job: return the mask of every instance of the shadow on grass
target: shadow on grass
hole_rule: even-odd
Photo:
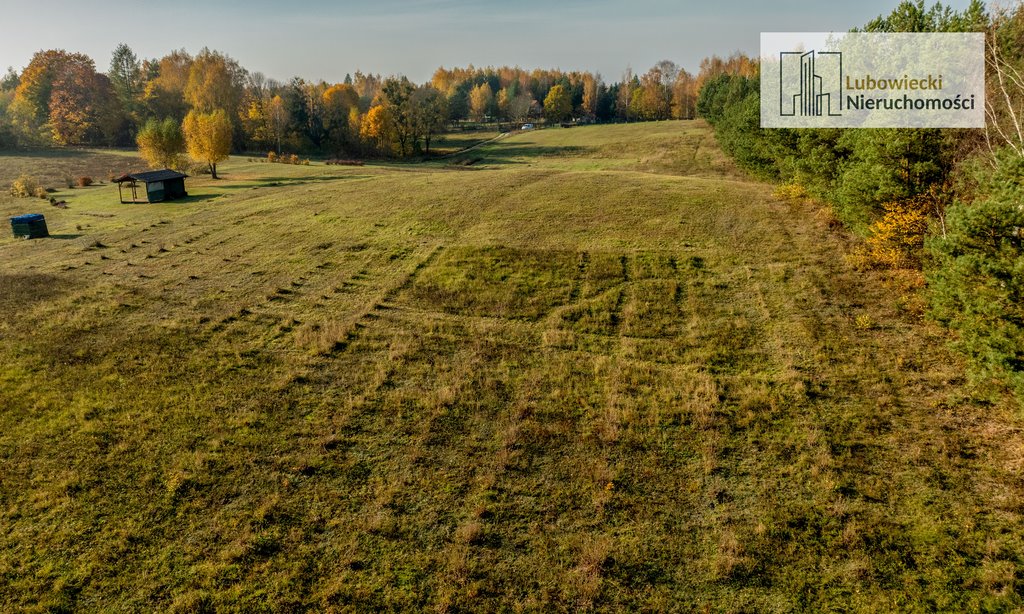
[[[198,194],[194,195],[190,195],[186,197],[154,204],[164,204],[168,205],[189,204],[201,202],[218,198],[221,194]]]
[[[47,274],[19,273],[0,273],[0,285],[5,291],[0,293],[0,321],[14,322],[23,314],[26,308],[43,301],[52,299],[66,291],[71,285],[67,279]]]
[[[302,176],[294,177],[270,177],[260,178],[264,182],[289,183],[300,183],[323,182],[346,180],[357,178],[364,178],[371,175],[328,175],[323,175]]]
[[[87,157],[96,153],[71,149],[0,149],[0,157],[30,157],[53,158],[72,158]]]
[[[136,206],[154,206],[165,205],[169,206],[184,205],[215,199],[223,194],[198,194],[194,195],[190,194],[188,197],[178,198],[171,200],[166,200],[152,203],[140,200],[133,202],[129,201],[119,203],[127,207]]]
[[[297,177],[269,177],[261,179],[260,183],[240,185],[237,189],[241,189],[247,187],[272,187],[291,186],[340,181],[348,181],[356,179],[366,179],[372,177],[372,175],[342,175],[338,176],[330,175],[315,175],[317,176]],[[223,186],[227,189],[235,186]]]
[[[76,239],[85,236],[82,234],[50,234],[49,238],[61,240],[67,240]]]

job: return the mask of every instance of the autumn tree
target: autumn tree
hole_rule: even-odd
[[[181,157],[185,149],[185,138],[180,124],[172,118],[166,118],[162,121],[151,117],[142,127],[139,131],[136,140],[141,157],[153,168],[181,168]]]
[[[185,99],[192,109],[201,113],[208,114],[220,109],[225,111],[225,116],[232,128],[232,141],[235,134],[241,136],[241,103],[243,99],[246,76],[246,72],[236,61],[221,53],[204,48],[194,59],[190,67],[188,79],[183,94]]]
[[[213,178],[218,179],[216,164],[228,158],[231,149],[232,139],[232,125],[224,109],[217,109],[209,113],[205,113],[194,110],[189,112],[184,121],[183,125],[187,151],[192,158],[208,165]]]
[[[700,63],[699,72],[697,76],[695,89],[699,92],[702,88],[704,83],[710,79],[725,74],[746,77],[753,77],[758,74],[759,66],[756,60],[738,51],[726,58],[722,58],[716,55],[704,58]]]
[[[639,81],[633,73],[631,68],[627,68],[618,87],[615,104],[616,112],[619,117],[628,121],[633,117],[630,111],[630,105],[632,101],[634,90],[639,87]]]
[[[348,132],[352,137],[351,147],[357,151],[363,149],[363,143],[360,132],[363,116],[358,107],[354,107],[349,111],[348,123],[349,127]]]
[[[311,82],[295,77],[279,92],[289,121],[287,131],[293,139],[292,144],[299,148],[310,148],[319,149],[323,147],[329,138],[326,115],[327,111],[324,95],[330,87],[326,82]]]
[[[183,93],[185,99],[192,108],[202,113],[209,113],[217,109],[223,109],[230,115],[238,109],[242,96],[245,72],[236,61],[218,52],[204,48],[194,59],[189,69],[188,78]]]
[[[470,92],[469,101],[470,116],[474,121],[481,122],[485,120],[487,116],[491,114],[494,104],[494,96],[493,91],[489,83],[483,83],[474,87]]]
[[[429,154],[432,136],[444,129],[447,117],[446,99],[440,92],[430,85],[425,84],[416,89],[413,95],[413,104],[417,134],[423,138],[425,147],[425,152]]]
[[[183,95],[188,82],[193,58],[183,50],[176,50],[166,55],[158,61],[146,62],[143,67],[147,78],[142,95],[143,103],[149,115],[159,117],[172,117],[180,121],[188,111],[188,105]]]
[[[591,118],[596,117],[597,113],[599,76],[595,76],[588,73],[583,76],[583,96],[581,106],[581,110],[583,114]]]
[[[509,117],[508,110],[513,94],[509,90],[509,88],[501,88],[498,92],[495,99],[495,105],[499,119],[506,119]]]
[[[110,81],[105,75],[98,74],[89,63],[70,63],[54,81],[49,104],[49,122],[54,142],[63,145],[97,143],[113,144],[122,123],[123,116]]]
[[[12,118],[24,136],[37,141],[51,140],[59,144],[113,144],[117,137],[121,116],[109,79],[96,72],[94,63],[87,55],[66,53],[63,49],[37,52],[20,77],[10,107]]]
[[[267,115],[270,137],[276,144],[278,153],[281,153],[281,143],[287,130],[290,120],[288,110],[283,100],[280,95],[275,95],[268,104]]]
[[[672,117],[676,119],[691,119],[695,116],[696,102],[697,98],[696,81],[693,75],[686,71],[681,69],[673,86],[671,92],[671,109]]]
[[[664,76],[660,69],[656,66],[641,77],[639,83],[639,87],[632,89],[630,104],[630,112],[633,117],[645,120],[660,120],[670,118],[671,106],[671,90],[664,81]]]
[[[394,123],[388,108],[383,105],[377,105],[370,108],[368,112],[363,116],[360,126],[360,138],[371,144],[381,153],[389,153],[394,151],[395,140],[394,135]]]
[[[390,78],[384,81],[379,98],[379,104],[387,109],[392,126],[392,132],[396,141],[400,155],[407,155],[414,149],[417,138],[417,121],[413,98],[415,87],[406,77],[400,78]]]
[[[351,83],[360,98],[360,107],[361,111],[367,111],[374,102],[381,90],[383,80],[381,79],[380,75],[372,74],[365,74],[357,70],[355,73]]]
[[[564,121],[570,117],[572,113],[572,104],[569,92],[561,85],[555,85],[550,90],[544,101],[544,112],[545,116],[549,121],[558,122]]]
[[[457,73],[457,70],[450,70],[446,69],[442,66],[435,70],[430,82],[433,87],[446,95],[462,81]]]
[[[535,102],[529,93],[525,92],[521,92],[512,98],[508,106],[508,115],[510,120],[517,122],[525,122],[528,118]]]
[[[678,65],[668,59],[657,62],[651,70],[657,74],[660,83],[669,89],[673,87],[682,70]]]
[[[263,149],[275,142],[271,133],[269,114],[269,109],[273,94],[269,82],[261,72],[254,72],[247,75],[240,115],[241,122],[248,146],[254,149]]]
[[[352,84],[335,84],[327,89],[322,94],[323,104],[324,126],[327,133],[327,139],[335,153],[339,154],[344,150],[352,147],[358,137],[358,131],[352,132],[350,118],[353,109],[358,113],[359,97]]]
[[[326,111],[324,94],[330,86],[324,81],[318,82],[305,82],[302,91],[302,98],[305,108],[304,113],[305,123],[302,127],[305,135],[309,138],[311,145],[318,150],[326,143],[328,136]]]
[[[83,54],[69,53],[63,50],[38,51],[21,74],[10,110],[12,119],[24,136],[34,140],[45,139],[50,136],[47,124],[50,118],[50,106],[55,82],[67,78],[68,73],[75,72],[81,73],[90,72],[95,73],[95,65],[89,57]]]

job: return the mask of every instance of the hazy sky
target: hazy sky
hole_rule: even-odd
[[[109,66],[110,53],[120,41],[129,44],[140,58],[158,58],[174,48],[184,48],[193,53],[205,46],[227,53],[249,69],[283,81],[293,76],[338,82],[355,69],[382,74],[403,74],[418,82],[428,79],[437,66],[491,65],[596,70],[608,81],[618,80],[627,65],[641,73],[660,59],[670,59],[692,71],[706,54],[726,55],[737,49],[756,55],[760,31],[830,31],[859,26],[896,6],[897,0],[860,0],[852,2],[811,2],[807,0],[701,0],[519,0],[512,2],[457,0],[381,0],[360,2],[317,0],[295,3],[284,0],[182,0],[154,2],[147,0],[0,0],[3,33],[0,37],[0,71],[11,65],[19,71],[39,49],[59,48],[89,54],[102,72]],[[966,7],[968,0],[945,2],[958,10]]]

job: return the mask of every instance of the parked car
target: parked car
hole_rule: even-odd
[[[527,124],[522,125],[521,129],[524,130],[529,130],[534,129],[534,124],[530,123],[525,123]]]

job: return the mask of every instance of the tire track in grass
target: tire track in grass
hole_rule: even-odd
[[[623,310],[630,287],[629,258],[625,255],[621,255],[620,261],[622,272],[623,286],[609,315],[609,321],[612,329],[621,336],[623,319]]]
[[[588,251],[582,251],[579,256],[576,276],[568,297],[566,307],[576,304],[578,301],[589,269],[590,261],[590,255]]]
[[[446,246],[442,243],[435,246],[433,250],[424,258],[418,262],[412,270],[407,275],[400,284],[393,287],[384,294],[380,303],[392,303],[402,291],[406,290],[412,286],[421,271],[435,262],[445,247]]]

